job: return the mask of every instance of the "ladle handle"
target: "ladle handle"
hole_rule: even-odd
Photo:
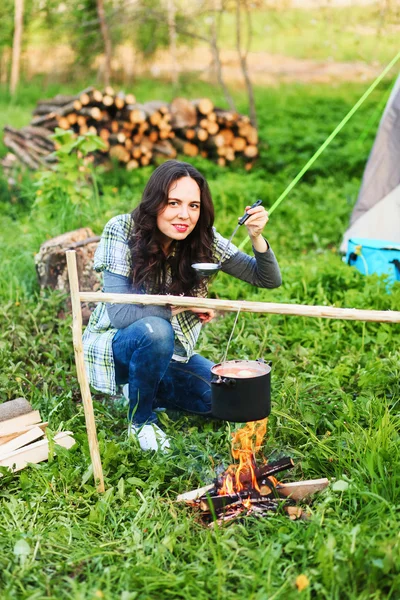
[[[239,225],[243,225],[251,215],[246,212],[245,213],[238,221]],[[262,204],[262,200],[260,199],[250,206],[250,208],[254,208]]]

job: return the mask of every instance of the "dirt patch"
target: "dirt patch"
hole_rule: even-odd
[[[253,83],[260,85],[276,85],[282,82],[329,83],[336,81],[360,81],[369,80],[377,76],[383,67],[377,63],[372,65],[361,62],[337,62],[333,60],[320,61],[309,59],[303,59],[264,52],[250,52],[248,56],[249,70]],[[150,65],[137,56],[132,48],[125,45],[115,48],[112,66],[118,80],[129,83],[136,76],[143,76],[150,72],[152,76],[168,78],[173,70],[169,52],[159,52]],[[51,78],[71,73],[74,56],[72,51],[68,46],[58,45],[50,51],[45,48],[32,48],[23,55],[24,70],[29,78],[37,74],[45,74]],[[203,81],[216,82],[215,66],[209,47],[188,48],[180,47],[178,55],[179,69],[181,73],[189,72],[194,73]],[[220,52],[225,82],[239,86],[244,85],[242,73],[236,51],[226,50]],[[101,76],[103,57],[98,56],[94,65]]]
[[[312,82],[329,83],[335,81],[362,81],[371,79],[377,76],[382,68],[379,64],[371,65],[361,62],[349,62],[319,61],[308,59],[301,59],[263,52],[251,52],[248,56],[248,67],[253,83],[261,85],[274,85],[283,82]],[[189,71],[199,73],[199,77],[204,80],[211,81],[215,80],[215,69],[210,51],[206,48],[200,48],[180,53],[179,64],[181,72]],[[221,51],[224,78],[229,82],[233,82],[238,85],[243,84],[243,77],[236,51]],[[155,76],[167,76],[172,71],[168,53],[158,56],[151,66],[151,73]]]

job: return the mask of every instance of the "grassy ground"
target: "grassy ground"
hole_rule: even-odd
[[[100,394],[94,396],[107,493],[100,497],[93,487],[83,413],[74,367],[70,318],[55,318],[65,299],[54,293],[37,293],[33,256],[45,238],[61,232],[59,221],[32,211],[32,180],[23,178],[20,190],[9,192],[5,183],[0,187],[2,217],[0,255],[0,400],[22,395],[29,398],[54,430],[71,428],[78,442],[72,451],[58,451],[54,461],[33,466],[14,476],[5,473],[0,483],[0,597],[6,599],[158,599],[172,598],[276,600],[298,598],[351,599],[397,599],[400,594],[400,541],[398,530],[400,499],[399,326],[274,316],[241,315],[227,358],[258,358],[273,360],[273,407],[263,454],[269,457],[291,454],[297,466],[290,478],[328,477],[343,482],[335,489],[328,489],[312,501],[310,522],[292,522],[280,514],[261,520],[250,517],[241,523],[211,532],[200,525],[190,509],[173,503],[177,493],[211,482],[217,468],[230,463],[229,442],[233,424],[213,422],[171,413],[162,416],[162,425],[174,441],[170,456],[144,455],[126,435],[125,410]],[[383,280],[375,276],[365,277],[343,264],[336,250],[345,230],[374,134],[374,115],[388,84],[375,93],[271,218],[267,234],[281,264],[284,283],[277,291],[259,290],[220,274],[210,293],[225,298],[394,309],[399,307],[400,285],[388,294]],[[335,88],[294,86],[257,91],[263,157],[252,173],[218,168],[203,160],[192,160],[209,178],[217,209],[216,224],[221,233],[228,234],[246,202],[261,196],[269,206],[362,93],[362,85]],[[130,210],[138,200],[151,168],[128,174],[121,170],[99,176],[102,209],[94,221],[88,214],[86,223],[98,233],[109,216]],[[220,361],[235,315],[227,315],[206,326],[198,349],[212,360]],[[7,98],[3,99],[0,117],[26,121],[33,102],[43,91],[36,87],[17,113],[7,114]],[[139,82],[136,96],[144,100],[171,93],[168,87]],[[184,96],[216,92],[187,83],[180,91]],[[311,584],[300,594],[294,585],[297,575],[306,574]]]
[[[296,57],[320,60],[352,61],[356,60],[370,62],[376,61],[384,63],[389,61],[395,52],[399,33],[400,13],[394,4],[391,11],[384,12],[381,5],[374,4],[367,6],[349,6],[345,7],[321,6],[314,9],[288,9],[284,7],[273,10],[256,11],[252,13],[253,33],[251,50]],[[236,48],[235,34],[236,30],[234,14],[225,12],[221,29],[221,46],[225,48]]]

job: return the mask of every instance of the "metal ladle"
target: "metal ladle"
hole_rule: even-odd
[[[218,263],[197,263],[190,265],[195,269],[199,275],[204,276],[211,276],[218,272],[221,269],[222,261],[228,249],[231,242],[239,227],[244,224],[251,215],[246,212],[238,221],[238,223],[230,237],[223,251]],[[254,208],[262,204],[262,200],[258,200],[252,204],[250,208]]]

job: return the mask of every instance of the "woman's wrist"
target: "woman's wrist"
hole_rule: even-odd
[[[254,237],[250,237],[254,250],[261,253],[267,252],[269,249],[269,245],[261,234],[258,235]]]

